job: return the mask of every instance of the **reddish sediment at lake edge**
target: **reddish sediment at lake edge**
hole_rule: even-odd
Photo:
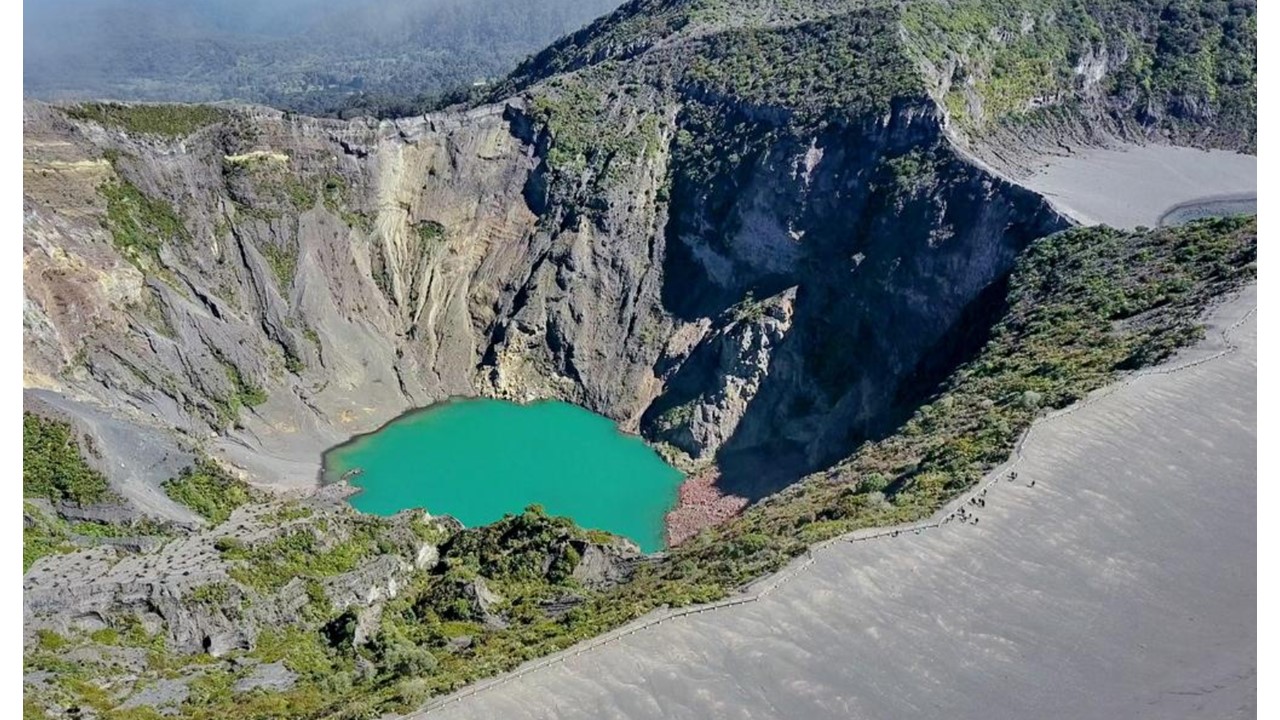
[[[724,493],[717,485],[719,474],[715,468],[689,475],[679,487],[676,505],[664,518],[667,547],[675,547],[697,534],[701,530],[721,523],[741,513],[748,504],[748,500],[740,496]]]

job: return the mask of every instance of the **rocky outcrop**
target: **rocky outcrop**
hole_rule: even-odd
[[[606,589],[625,582],[633,575],[636,568],[645,559],[636,544],[619,537],[611,543],[584,542],[574,543],[574,550],[580,557],[572,572],[572,578],[586,587],[595,590]]]
[[[490,590],[485,580],[481,577],[477,577],[465,583],[460,588],[460,597],[472,610],[473,616],[488,627],[501,628],[506,626],[506,622],[495,610],[505,599],[500,595]]]
[[[643,427],[696,456],[713,450],[721,476],[719,483],[729,492],[755,500],[846,454],[855,443],[891,428],[908,410],[912,395],[939,380],[938,370],[959,359],[965,348],[943,349],[947,338],[982,295],[1008,272],[1019,250],[1035,238],[1067,224],[1040,199],[964,161],[949,149],[937,115],[923,105],[899,105],[892,115],[802,140],[762,145],[749,172],[698,190],[675,181],[673,212],[677,239],[667,277],[680,312],[689,318],[712,316],[722,323],[668,377],[669,393],[652,406]],[[739,412],[724,413],[735,402],[716,385],[722,382],[750,390]],[[759,317],[760,341],[746,344],[744,315]],[[737,362],[756,368],[759,387],[733,379],[745,377]],[[761,251],[761,237],[772,237],[777,251]],[[708,421],[730,431],[718,436],[707,432]],[[704,288],[700,296],[674,288]],[[737,300],[750,293],[765,300]],[[727,236],[715,228],[736,229]]]
[[[796,288],[790,288],[775,296],[758,302],[750,296],[732,310],[733,318],[726,326],[708,333],[682,368],[680,378],[697,377],[691,382],[686,381],[690,392],[702,393],[680,404],[662,410],[653,423],[654,435],[689,454],[694,461],[714,457],[715,452],[734,432],[767,377],[773,352],[783,340],[791,326]]]
[[[341,488],[333,486],[307,500],[290,503],[272,502],[241,507],[222,525],[183,537],[172,538],[160,548],[129,548],[111,544],[41,559],[24,576],[24,631],[28,640],[40,629],[90,631],[138,623],[148,634],[160,633],[171,650],[222,655],[232,650],[252,647],[260,631],[305,623],[312,615],[327,616],[347,610],[366,611],[393,597],[438,554],[434,545],[422,540],[412,525],[423,521],[451,533],[459,526],[449,518],[422,520],[411,510],[384,521],[359,515],[344,502]],[[314,577],[304,564],[296,570],[307,578],[296,576],[276,588],[272,567],[288,568],[286,554],[299,552],[291,537],[323,531],[323,541],[292,562],[304,563],[333,550],[360,556],[350,569]],[[254,548],[263,548],[266,556],[254,555]]]
[[[297,681],[297,674],[287,668],[283,662],[257,664],[248,675],[236,681],[233,687],[235,692],[246,692],[256,689],[261,689],[278,691],[290,689]]]

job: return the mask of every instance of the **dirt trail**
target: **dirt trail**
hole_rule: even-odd
[[[1079,148],[1065,154],[1040,158],[1038,169],[1029,176],[1019,179],[1020,183],[1047,198],[1060,211],[1086,225],[1104,223],[1120,228],[1158,225],[1165,214],[1178,205],[1219,197],[1254,197],[1257,185],[1257,157],[1219,150],[1210,151],[1162,145],[1135,146],[1121,145],[1110,148]]]

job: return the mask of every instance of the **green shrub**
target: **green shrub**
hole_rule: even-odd
[[[36,638],[43,649],[58,651],[67,647],[68,643],[67,639],[55,631],[47,629],[40,629],[36,631]]]
[[[190,508],[215,525],[224,522],[236,508],[255,499],[255,493],[245,482],[233,477],[209,458],[200,458],[195,465],[183,469],[178,476],[164,482],[162,487],[170,498]],[[227,540],[231,538],[223,538],[218,541]]]
[[[429,673],[437,667],[437,661],[430,651],[417,645],[408,639],[392,631],[383,630],[373,642],[373,651],[384,671],[393,677],[404,678],[419,676]]]
[[[107,227],[111,234],[115,246],[126,259],[145,273],[162,272],[160,250],[168,242],[190,242],[190,236],[180,217],[166,202],[149,197],[127,180],[122,179],[105,183],[98,189],[107,201]]]
[[[435,221],[424,221],[417,224],[415,227],[420,242],[424,245],[432,245],[444,239],[445,235],[445,230],[443,225]]]
[[[221,581],[198,586],[192,589],[187,598],[189,602],[211,609],[219,608],[227,603],[230,598],[230,587]]]
[[[296,270],[298,255],[296,248],[283,248],[269,242],[261,245],[262,253],[272,270],[282,294],[287,292],[293,281]]]
[[[112,498],[106,479],[101,473],[88,466],[81,454],[79,446],[68,423],[23,412],[23,497],[40,497],[55,501],[65,500],[79,504],[90,504]]]
[[[766,307],[765,302],[755,299],[753,291],[748,291],[740,302],[732,308],[733,317],[736,322],[742,322],[753,323],[761,321],[764,317],[766,313]]]
[[[858,492],[863,493],[882,492],[889,486],[889,480],[882,473],[876,472],[872,472],[861,480],[857,487]]]

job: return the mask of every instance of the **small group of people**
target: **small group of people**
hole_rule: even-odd
[[[1007,477],[1007,481],[1010,482],[1017,480],[1019,474],[1015,471],[1010,471]],[[1032,479],[1028,485],[1028,487],[1034,487],[1036,483],[1036,479]]]

